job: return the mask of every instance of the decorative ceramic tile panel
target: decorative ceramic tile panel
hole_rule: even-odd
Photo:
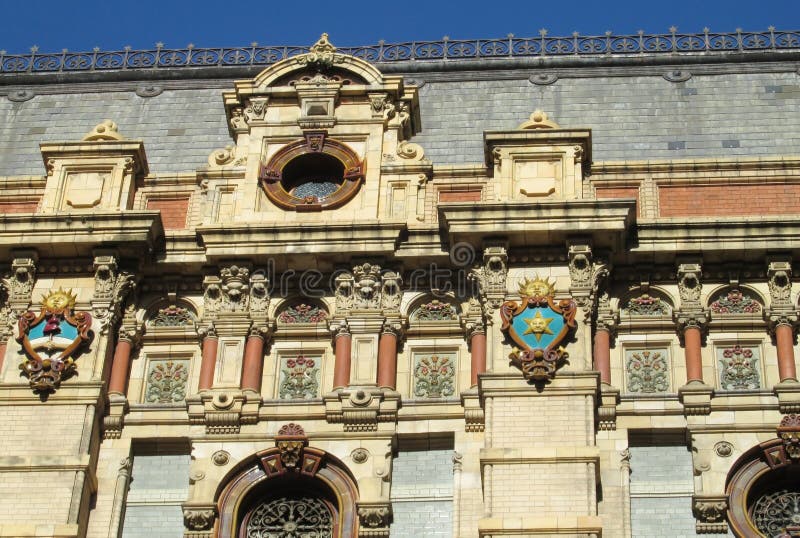
[[[455,392],[456,353],[451,352],[444,353],[418,353],[414,355],[413,386],[413,395],[421,398],[440,398],[452,396]]]
[[[762,310],[762,306],[758,301],[749,295],[745,294],[739,289],[732,289],[720,296],[710,304],[710,308],[713,313],[722,315],[735,314],[759,314]]]
[[[311,357],[301,355],[294,357],[281,357],[280,362],[280,370],[278,396],[282,399],[307,399],[319,397],[319,390],[321,358],[317,356]]]
[[[187,309],[173,305],[166,308],[160,309],[149,321],[149,325],[156,327],[181,327],[193,325],[196,319],[193,313]]]
[[[660,298],[645,294],[629,299],[623,310],[625,314],[633,316],[665,316],[670,314],[670,308],[668,304]]]
[[[458,320],[458,315],[454,307],[448,303],[445,303],[438,300],[434,300],[430,302],[420,305],[411,316],[413,320],[424,321],[443,321]]]
[[[278,316],[278,322],[289,324],[302,323],[317,323],[326,320],[328,316],[326,312],[317,306],[301,303],[289,307],[282,311]]]
[[[152,360],[149,365],[146,384],[145,403],[177,403],[185,400],[189,370],[189,360]]]
[[[665,348],[656,348],[652,349],[634,349],[625,351],[626,380],[627,392],[634,393],[652,393],[667,392],[670,386],[669,379],[669,351]]]
[[[724,390],[738,390],[757,389],[761,387],[759,368],[760,350],[759,346],[743,346],[737,345],[717,347],[717,353],[719,364],[719,372],[720,388]]]

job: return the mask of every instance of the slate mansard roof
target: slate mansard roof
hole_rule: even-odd
[[[479,163],[483,161],[483,131],[513,129],[535,109],[544,110],[562,126],[592,128],[594,161],[791,155],[800,152],[800,45],[790,39],[784,47],[690,51],[556,55],[522,55],[499,58],[473,57],[424,60],[417,58],[375,62],[384,73],[400,74],[420,86],[421,130],[414,138],[435,165]],[[0,70],[0,176],[39,175],[45,173],[38,146],[40,142],[80,139],[87,130],[107,118],[113,119],[129,138],[144,140],[152,174],[190,171],[204,165],[210,152],[231,142],[221,95],[237,79],[251,77],[264,67],[218,65],[177,69],[109,69],[101,71],[10,72],[7,68]]]

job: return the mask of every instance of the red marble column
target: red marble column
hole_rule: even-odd
[[[478,376],[486,371],[487,338],[485,332],[481,331],[474,331],[470,338],[471,362],[471,386],[474,387],[478,385]]]
[[[341,332],[336,335],[334,343],[335,347],[335,355],[334,376],[333,385],[334,389],[348,386],[350,382],[351,360],[351,353],[352,337],[350,333],[345,332]]]
[[[5,338],[0,344],[0,371],[2,371],[2,369],[4,362],[5,355],[7,347],[7,341]]]
[[[397,335],[391,331],[385,331],[380,335],[378,355],[378,362],[377,383],[379,387],[390,388],[394,390],[396,388],[397,366]]]
[[[794,335],[792,326],[784,323],[776,326],[774,331],[776,343],[779,373],[780,381],[793,380],[797,380],[796,367],[794,353]]]
[[[610,333],[606,328],[598,327],[595,332],[594,343],[594,367],[600,374],[600,379],[602,383],[611,384],[610,361]]]
[[[251,335],[246,340],[241,379],[241,389],[246,390],[244,389],[260,392],[262,383],[263,363],[264,337],[256,335]]]
[[[202,348],[202,356],[200,372],[199,386],[199,390],[206,390],[212,388],[215,374],[217,352],[218,348],[218,337],[209,335],[203,339]]]
[[[702,345],[701,328],[694,326],[687,326],[684,330],[684,345],[687,379],[687,383],[693,381],[703,381],[701,349]]]
[[[129,376],[132,349],[133,347],[132,343],[128,338],[120,337],[117,342],[113,358],[111,371],[108,388],[109,393],[119,394],[125,396],[127,383]]]

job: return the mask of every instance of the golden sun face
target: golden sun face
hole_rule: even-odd
[[[72,291],[71,289],[65,291],[61,288],[56,291],[51,291],[46,295],[43,298],[42,304],[47,308],[53,310],[63,310],[66,308],[73,308],[75,304],[77,297]]]
[[[534,280],[530,280],[527,278],[520,282],[519,287],[519,292],[522,297],[543,297],[552,295],[556,292],[554,286],[549,280],[544,280],[538,277],[538,274]]]
[[[542,334],[547,334],[551,335],[554,334],[549,327],[554,318],[547,318],[543,317],[541,311],[537,311],[534,316],[523,320],[528,326],[523,335],[534,334],[538,342],[541,338]]]

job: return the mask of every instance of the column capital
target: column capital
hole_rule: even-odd
[[[338,338],[342,336],[351,336],[352,334],[349,326],[346,319],[340,319],[338,320],[331,320],[328,325],[328,329],[334,341]]]
[[[673,312],[673,319],[676,325],[676,329],[682,341],[684,333],[688,329],[696,329],[700,330],[702,334],[706,333],[710,319],[709,312],[703,309],[695,310],[678,310]]]
[[[773,335],[776,329],[781,326],[789,326],[794,332],[796,329],[800,318],[797,311],[793,310],[767,310],[764,314],[764,318],[768,325],[769,332]]]

